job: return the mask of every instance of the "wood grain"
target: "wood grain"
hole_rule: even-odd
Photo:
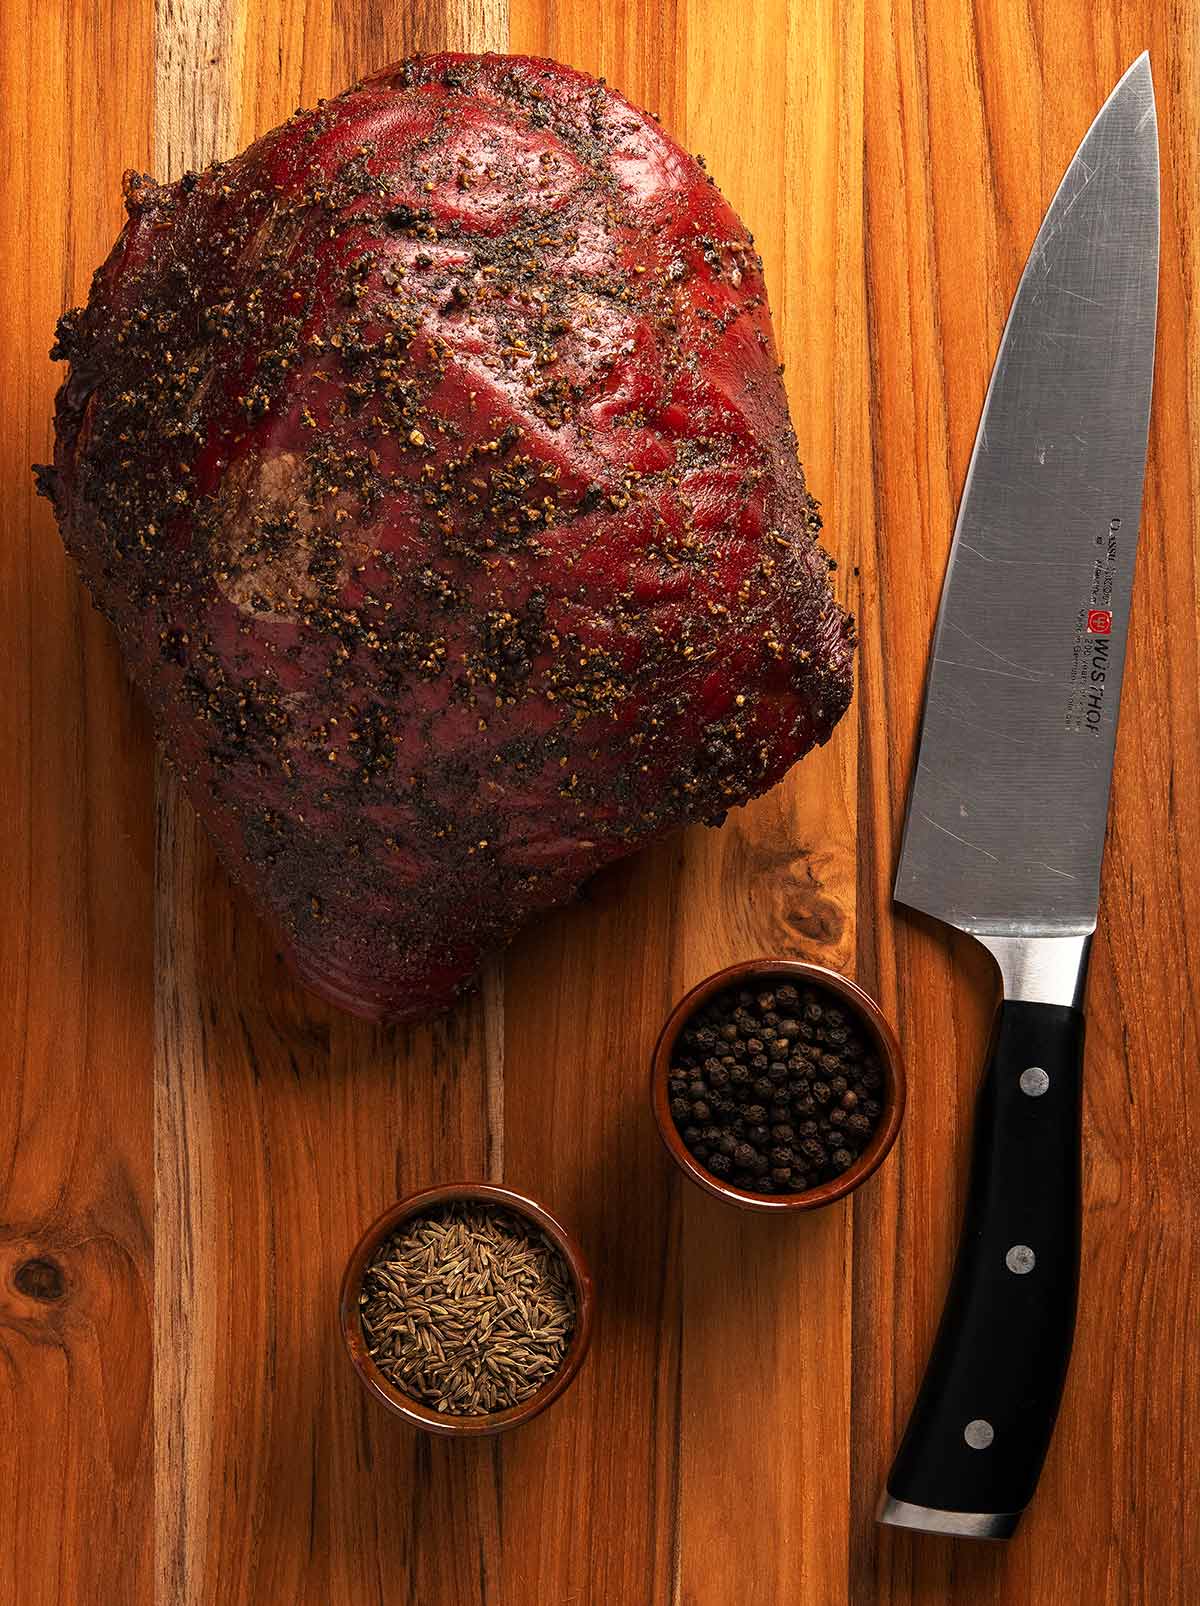
[[[121,168],[149,163],[152,62],[147,9],[97,0],[19,0],[5,9],[0,55],[5,151],[0,197],[0,390],[6,407],[0,454],[4,517],[0,556],[0,1005],[5,1064],[0,1081],[0,1549],[0,1600],[27,1603],[146,1599],[151,1554],[153,1469],[148,1428],[152,1350],[152,1020],[153,1014],[151,749],[144,721],[129,696],[105,627],[92,613],[61,552],[48,503],[35,500],[29,463],[49,458],[55,373],[46,358],[59,312],[85,295],[92,270],[109,248],[119,214]]]
[[[1200,1177],[1186,1079],[1200,1056],[1200,658],[1199,249],[1200,23],[1183,2],[1142,0],[1099,12],[1077,0],[755,0],[390,0],[12,0],[0,29],[5,165],[0,195],[0,391],[10,402],[0,459],[8,513],[0,556],[0,724],[9,761],[0,780],[0,1010],[10,1062],[0,1101],[0,1602],[458,1606],[998,1603],[1179,1603],[1200,1599],[1200,1465],[1188,1438],[1200,1408]],[[294,110],[407,51],[445,47],[543,52],[605,75],[704,157],[762,248],[801,449],[862,635],[857,703],[828,747],[719,831],[692,831],[616,869],[491,966],[480,994],[443,1022],[404,1031],[363,1027],[298,990],[152,754],[108,635],[68,570],[27,466],[47,456],[54,373],[44,356],[58,312],[79,299],[121,222],[119,172],[130,165],[167,177],[235,150]],[[889,894],[931,627],[959,490],[1007,304],[1045,205],[1086,124],[1125,65],[1150,46],[1164,146],[1162,303],[1151,462],[1090,1009],[1086,1078],[1084,1301],[1064,1412],[1036,1504],[1012,1544],[992,1550],[877,1530],[873,1503],[923,1368],[946,1284],[964,1178],[968,1112],[988,1026],[994,980],[970,945],[892,909]],[[687,1188],[661,1157],[644,1096],[648,1050],[673,998],[715,966],[759,951],[812,957],[858,974],[896,1020],[911,1070],[908,1122],[892,1159],[856,1199],[805,1222],[744,1220]],[[486,1174],[537,1194],[574,1226],[592,1259],[601,1297],[594,1352],[569,1396],[519,1434],[482,1446],[429,1442],[370,1407],[339,1350],[333,1299],[343,1261],[370,1216],[424,1181]]]
[[[689,1417],[683,1441],[679,1545],[682,1600],[716,1599],[709,1556],[727,1555],[731,1578],[753,1578],[763,1601],[828,1598],[830,1581],[844,1577],[849,1517],[851,1213],[833,1208],[802,1222],[742,1218],[686,1191],[683,1398],[708,1403]],[[840,361],[838,344],[861,328],[861,52],[841,48],[843,29],[855,44],[861,39],[861,5],[822,2],[788,9],[701,7],[688,18],[687,142],[703,154],[739,213],[750,218],[773,291],[793,417],[839,560],[838,592],[856,614],[865,488],[854,475],[855,452],[835,452],[835,429],[866,443],[866,368],[862,358]],[[852,722],[726,831],[692,833],[692,870],[684,889],[685,920],[676,943],[676,991],[730,960],[778,952],[853,971],[857,897],[854,819],[857,755]],[[739,1388],[728,1388],[730,1341],[740,1351]],[[764,1449],[785,1444],[791,1476]],[[829,63],[839,78],[835,93],[816,63]],[[689,908],[711,911],[702,925],[686,918]],[[799,200],[793,189],[797,172],[806,174]],[[723,82],[720,100],[706,87]],[[819,1466],[819,1478],[796,1474]]]

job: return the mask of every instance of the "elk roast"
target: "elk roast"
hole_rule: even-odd
[[[126,175],[127,222],[84,307],[63,316],[53,354],[70,365],[57,401],[55,466],[37,470],[69,548],[152,710],[160,737],[231,874],[244,885],[307,985],[371,1018],[402,1019],[444,1006],[474,977],[483,955],[608,863],[687,821],[712,820],[769,787],[837,722],[851,698],[853,623],[833,601],[778,368],[760,262],[750,238],[698,161],[603,83],[548,61],[445,53],[404,62],[293,118],[233,159],[165,185]]]

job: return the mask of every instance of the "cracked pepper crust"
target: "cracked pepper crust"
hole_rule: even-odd
[[[760,258],[701,164],[602,82],[545,60],[445,54],[405,61],[294,117],[234,159],[166,186],[127,174],[128,222],[82,308],[63,317],[54,354],[71,364],[57,402],[55,467],[37,471],[97,606],[112,620],[165,747],[231,873],[244,885],[304,980],[319,993],[369,1018],[406,1019],[446,1005],[474,976],[483,955],[609,862],[686,822],[716,817],[769,787],[836,723],[851,701],[854,625],[832,599],[774,350]]]

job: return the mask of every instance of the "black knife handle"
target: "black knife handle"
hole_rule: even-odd
[[[1078,1284],[1080,1225],[1080,1117],[1083,1016],[1077,1008],[1008,1000],[1002,1005],[991,1058],[979,1094],[965,1219],[949,1294],[927,1371],[887,1484],[881,1519],[899,1525],[992,1538],[1008,1537],[1034,1492],[1055,1423],[1072,1344]]]

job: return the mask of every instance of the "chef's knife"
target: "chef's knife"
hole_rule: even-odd
[[[1149,58],[1143,54],[1118,83],[1080,147],[1050,205],[1019,284],[993,372],[961,502],[933,642],[919,748],[895,890],[897,900],[977,938],[998,961],[1004,996],[979,1099],[964,1225],[948,1298],[928,1369],[880,1504],[879,1520],[896,1526],[986,1538],[1008,1538],[1035,1489],[1057,1414],[1075,1323],[1080,1227],[1080,1073],[1086,964],[1097,915],[1100,873],[1145,467],[1157,306],[1159,192],[1157,130]]]

